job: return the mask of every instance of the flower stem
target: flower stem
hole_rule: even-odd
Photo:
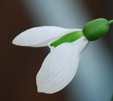
[[[113,20],[108,21],[109,24],[112,24],[113,22]]]

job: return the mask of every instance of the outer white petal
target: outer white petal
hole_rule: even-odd
[[[21,46],[25,46],[36,47],[40,47],[47,46],[49,41],[55,40],[68,33],[80,30],[82,29],[67,29],[59,27],[51,26],[43,26],[41,27],[35,27],[27,30],[21,33],[17,36],[16,36],[12,42],[13,44]]]
[[[72,43],[64,43],[58,46],[50,52],[46,58],[45,59],[40,70],[39,71],[36,77],[36,82],[38,89],[37,87],[38,92],[42,92],[44,93],[51,94],[57,92],[61,90],[70,83],[76,73],[79,61],[81,54],[81,53],[88,43],[87,39],[84,37],[82,37],[76,41]]]

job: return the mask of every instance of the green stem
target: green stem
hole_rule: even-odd
[[[111,100],[112,101],[113,101],[113,94]]]
[[[109,24],[112,24],[113,22],[113,20],[108,21]]]

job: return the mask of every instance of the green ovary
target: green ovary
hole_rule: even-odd
[[[72,32],[67,34],[63,36],[59,39],[50,44],[50,46],[56,47],[61,44],[63,43],[76,41],[78,39],[83,36],[83,35],[82,31],[75,31],[77,32]]]
[[[94,20],[93,20],[89,22],[84,26],[82,31],[83,31],[84,36],[90,41],[92,41],[96,40],[100,38],[106,34],[107,34],[107,33],[109,30],[109,25],[113,23],[113,20],[107,21],[107,20],[103,18],[99,18]]]

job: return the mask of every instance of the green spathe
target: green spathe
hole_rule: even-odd
[[[93,20],[89,22],[84,26],[82,32],[83,30],[84,35],[89,41],[93,41],[98,39],[106,34],[109,30],[109,26],[112,22],[113,24],[113,20],[109,21],[105,20],[107,19],[102,18],[98,18],[98,19]]]
[[[83,35],[82,31],[75,31],[77,32],[72,32],[67,34],[63,36],[59,39],[50,44],[50,46],[56,47],[61,44],[67,42],[72,42],[78,39],[83,36]]]

